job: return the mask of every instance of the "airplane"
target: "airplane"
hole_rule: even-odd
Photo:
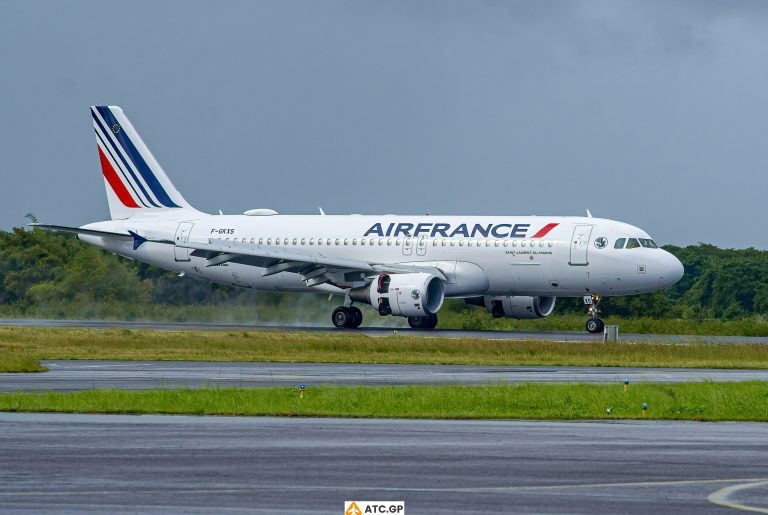
[[[91,106],[91,113],[111,219],[76,227],[42,224],[32,224],[43,229],[75,233],[80,240],[126,257],[191,277],[259,291],[324,293],[344,298],[342,304],[334,309],[330,320],[338,328],[359,328],[364,318],[357,305],[371,304],[381,316],[404,316],[413,329],[433,329],[437,326],[439,312],[446,298],[462,298],[466,303],[484,308],[494,317],[538,320],[551,314],[559,297],[583,297],[589,313],[585,329],[591,333],[603,333],[604,323],[599,317],[599,301],[604,297],[639,294],[667,288],[681,279],[684,267],[676,257],[659,247],[644,230],[626,223],[588,216],[403,216],[325,215],[282,215],[269,208],[253,208],[238,215],[208,214],[193,208],[177,190],[119,106]]]

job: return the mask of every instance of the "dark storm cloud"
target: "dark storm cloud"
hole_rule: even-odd
[[[483,2],[137,2],[111,5],[100,2],[4,2],[0,22],[0,178],[0,226],[22,223],[25,212],[33,211],[45,221],[80,224],[108,216],[87,106],[93,103],[121,104],[178,187],[200,210],[233,212],[269,206],[283,212],[310,213],[320,204],[330,213],[581,214],[587,206],[597,215],[620,219],[643,227],[664,242],[686,243],[706,241],[725,246],[763,246],[762,197],[768,183],[768,96],[768,1],[515,2],[491,0]]]

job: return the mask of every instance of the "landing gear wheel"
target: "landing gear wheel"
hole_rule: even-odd
[[[349,325],[345,327],[354,328],[352,329],[358,328],[361,324],[363,320],[363,315],[360,309],[354,306],[347,308],[352,315]]]
[[[345,328],[350,327],[350,322],[354,320],[355,316],[349,308],[342,306],[335,308],[332,314],[332,321],[335,327],[340,328]]]
[[[586,325],[586,329],[588,332],[593,334],[602,333],[604,329],[604,323],[601,319],[597,318],[592,318],[587,321]]]
[[[408,323],[411,328],[416,329],[433,329],[437,326],[438,320],[437,314],[425,317],[408,317]]]

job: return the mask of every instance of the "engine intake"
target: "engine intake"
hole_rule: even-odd
[[[410,273],[406,274],[382,274],[377,276],[368,285],[350,290],[350,297],[353,301],[367,303],[377,307],[381,315],[395,315],[409,317],[422,317],[432,315],[438,312],[444,302],[444,285],[441,279],[434,275],[427,273]]]

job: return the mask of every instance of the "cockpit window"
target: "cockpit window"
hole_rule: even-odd
[[[639,240],[642,246],[646,248],[650,248],[654,249],[658,248],[658,245],[651,239],[644,238],[640,238]]]
[[[625,242],[626,242],[626,238],[621,238],[617,239],[614,245],[615,250],[616,249],[620,249],[624,248]]]
[[[632,249],[641,247],[641,245],[638,240],[639,239],[633,238],[629,238],[627,242],[626,248],[628,249]]]

